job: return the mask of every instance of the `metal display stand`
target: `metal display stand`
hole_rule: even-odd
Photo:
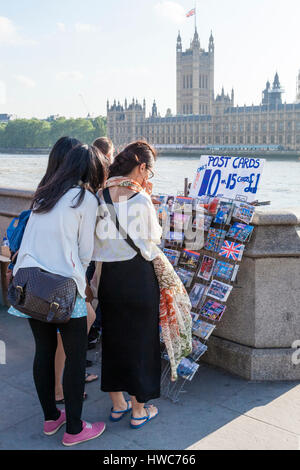
[[[186,393],[185,387],[192,381],[194,377],[200,370],[201,364],[197,370],[190,379],[179,376],[176,382],[171,382],[171,369],[169,361],[166,359],[167,351],[162,346],[162,351],[161,355],[164,363],[161,380],[161,395],[175,403],[178,403],[182,394]],[[196,283],[201,282],[201,284],[207,286],[205,293],[202,298],[196,309],[199,313],[198,318],[215,327],[215,332],[220,320],[214,320],[200,315],[201,310],[208,298],[207,295],[208,287],[214,279],[230,285],[234,288],[242,288],[238,283],[238,272],[233,282],[216,277],[213,272],[208,280],[197,278],[197,274],[201,266],[203,256],[201,256],[194,274],[193,280],[189,288],[186,289],[189,294]],[[215,239],[216,245],[216,251],[206,250],[203,246],[200,250],[196,250],[201,255],[205,255],[216,259],[216,261],[222,261],[227,262],[233,266],[233,272],[243,259],[232,262],[219,255],[220,247],[226,237],[231,241],[238,241],[232,237],[224,236]],[[232,205],[230,215],[227,215],[226,222],[220,224],[215,222],[215,217],[218,212],[218,208],[209,227],[221,230],[225,230],[227,234],[232,224],[231,221],[236,203],[244,202],[226,198],[220,198],[221,201]],[[180,258],[184,249],[184,244],[179,248],[172,243],[165,240],[161,246],[180,251]],[[210,335],[206,340],[193,334],[193,337],[199,339],[204,346],[207,345]],[[196,359],[189,356],[187,357],[197,364],[206,351]],[[245,241],[239,243],[246,245],[250,241],[253,231]],[[192,216],[194,221],[196,214],[193,210]],[[207,235],[205,235],[205,242],[206,244]],[[222,300],[217,302],[225,303]]]

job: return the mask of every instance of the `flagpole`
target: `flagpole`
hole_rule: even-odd
[[[197,4],[196,0],[195,1],[195,30],[196,32],[197,25],[196,21],[197,17]]]

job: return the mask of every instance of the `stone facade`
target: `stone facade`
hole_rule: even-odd
[[[230,94],[225,94],[224,89],[215,98],[214,85],[214,57],[215,47],[212,33],[209,40],[208,52],[201,48],[197,29],[189,48],[183,51],[180,33],[178,36],[176,48],[177,74],[177,114],[173,116],[169,109],[165,117],[159,115],[156,102],[153,103],[150,115],[146,117],[146,103],[141,104],[135,99],[129,106],[126,99],[123,106],[115,101],[112,106],[107,101],[107,119],[108,135],[119,149],[137,138],[144,138],[156,146],[170,148],[174,145],[193,148],[218,146],[226,148],[259,149],[277,149],[300,150],[300,74],[299,78],[299,102],[291,104],[282,103],[282,90],[277,72],[274,78],[273,87],[268,81],[263,92],[262,104],[258,105],[246,106],[234,106],[234,90]]]

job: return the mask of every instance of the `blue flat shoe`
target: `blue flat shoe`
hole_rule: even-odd
[[[141,421],[145,420],[144,423],[143,423],[139,425],[134,425],[130,423],[130,427],[133,429],[139,429],[152,420],[158,416],[159,412],[158,412],[153,416],[151,418],[149,408],[145,406],[145,410],[147,411],[147,416],[146,416],[142,418],[134,418],[132,415],[131,418],[132,420]]]
[[[122,415],[118,418],[114,418],[110,413],[110,421],[115,422],[119,422],[126,414],[132,410],[132,407],[129,407],[129,404],[130,400],[126,400],[127,404],[127,408],[126,410],[118,411],[114,411],[112,407],[110,412],[115,414],[119,414]]]

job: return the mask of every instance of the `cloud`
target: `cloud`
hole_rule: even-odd
[[[155,11],[158,16],[165,18],[176,24],[180,24],[184,22],[185,20],[185,14],[186,12],[183,6],[178,3],[171,1],[161,1],[154,6]]]
[[[78,71],[63,71],[65,72],[61,72],[56,75],[57,80],[64,81],[68,80],[73,81],[79,81],[83,79],[84,77],[82,73]]]
[[[12,22],[9,18],[0,16],[0,45],[35,45],[36,43],[35,41],[27,39],[21,36],[17,29],[16,25]]]
[[[95,25],[84,23],[76,23],[75,26],[75,31],[78,33],[92,33],[97,31],[97,27]]]
[[[60,22],[59,21],[56,25],[58,30],[61,32],[64,32],[62,33],[66,32],[66,25],[64,23]]]
[[[36,86],[36,82],[32,79],[29,77],[22,75],[14,75],[13,78],[21,84],[28,88],[33,88]]]

